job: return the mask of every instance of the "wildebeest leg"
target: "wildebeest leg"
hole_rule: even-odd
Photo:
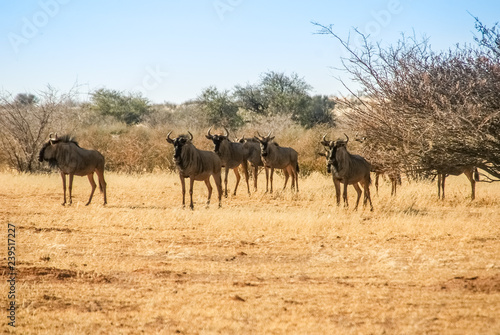
[[[222,189],[221,173],[220,172],[215,174],[213,176],[217,189],[218,193],[218,198],[219,208],[221,207]]]
[[[295,188],[297,193],[299,191],[298,182],[298,173],[296,169],[297,168],[292,168],[295,176]]]
[[[66,176],[64,172],[61,172],[62,181],[63,185],[63,201],[62,205],[64,206],[66,203]]]
[[[283,185],[283,190],[287,189],[286,188],[287,183],[290,175],[289,172],[289,168],[288,166],[286,167],[282,170],[284,174],[285,178],[284,187]],[[293,187],[293,178],[292,180],[292,189]]]
[[[390,175],[391,185],[391,196],[395,196],[396,195],[397,181],[397,177],[394,175]]]
[[[474,200],[475,198],[475,186],[476,182],[474,178],[473,177],[473,170],[465,170],[464,173],[469,180],[471,184],[471,200]]]
[[[442,173],[438,174],[438,198],[440,199],[444,199],[445,197],[445,184],[446,174],[440,174]]]
[[[258,170],[258,166],[253,166],[253,170],[254,184],[254,192],[258,191],[257,190],[257,180]],[[266,173],[267,175],[267,170]]]
[[[266,176],[266,194],[269,190],[269,169],[268,167],[264,167]]]
[[[337,206],[341,205],[340,204],[340,181],[332,176],[333,181],[335,188],[336,198]]]
[[[93,173],[89,173],[91,174],[88,174],[88,179],[90,183],[92,188],[90,196],[88,202],[86,204],[87,207],[91,202],[92,198],[96,188],[96,184],[93,177]]]
[[[244,160],[241,165],[242,165],[243,171],[245,178],[247,186],[247,191],[250,196],[251,192],[250,194],[249,180],[248,163],[246,160]]]
[[[357,193],[357,197],[356,204],[354,210],[357,210],[360,198],[362,193],[361,188],[360,188],[358,183],[354,183],[353,186],[355,189]],[[364,204],[366,203],[366,195],[365,197]]]
[[[190,209],[192,210],[194,209],[193,198],[193,190],[194,182],[194,178],[191,177],[190,180],[190,187],[189,191],[190,197]]]
[[[438,193],[438,197],[440,200],[441,196],[441,174],[438,173],[437,176]]]
[[[273,193],[273,180],[274,168],[272,167],[269,169],[271,170],[270,173],[270,193]]]
[[[234,168],[233,170],[236,177],[236,183],[233,195],[235,196],[237,191],[238,186],[241,178],[238,168],[239,167]],[[248,184],[248,179],[247,182]],[[227,194],[226,195],[227,197]]]
[[[106,183],[104,177],[104,171],[100,171],[99,169],[96,169],[96,173],[98,178],[100,190],[103,194],[104,198],[104,205],[108,204],[107,203]]]
[[[344,182],[343,196],[344,206],[347,207],[348,207],[348,203],[347,190],[348,184]]]
[[[185,181],[182,175],[180,175],[181,184],[182,192],[182,205],[184,209],[185,206],[185,195],[186,191],[185,186]]]
[[[292,178],[292,182],[291,189],[293,190],[295,189],[297,193],[298,191],[298,175],[295,167],[294,166],[290,166],[290,173]]]
[[[212,194],[212,188],[209,178],[208,178],[204,180],[208,191],[208,195],[207,206],[207,208],[210,203],[211,196]]]
[[[229,169],[226,165],[225,170],[225,176],[224,181],[225,187],[224,191],[224,195],[227,199],[228,194],[227,193],[227,189],[228,177]]]
[[[369,182],[365,182],[363,185],[364,189],[364,200],[363,204],[364,206],[366,205],[366,201],[368,200],[370,205],[370,210],[373,211],[373,207],[371,199],[370,191],[369,187],[370,183]]]
[[[69,203],[71,206],[72,202],[72,187],[74,175],[71,172],[69,175],[69,183],[68,187],[69,195]]]

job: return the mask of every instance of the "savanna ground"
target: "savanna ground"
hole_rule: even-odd
[[[2,333],[15,332],[7,323],[7,270],[6,251],[8,222],[16,225],[17,296],[16,331],[20,334],[112,334],[162,333],[208,334],[212,333],[325,334],[500,334],[500,189],[498,184],[478,183],[475,202],[469,200],[470,189],[465,176],[447,178],[447,199],[439,202],[435,183],[409,183],[405,179],[397,197],[390,198],[390,185],[382,183],[378,196],[372,186],[374,212],[366,208],[353,212],[354,190],[350,187],[350,209],[334,205],[333,185],[329,177],[317,174],[299,180],[300,193],[278,191],[271,195],[263,193],[264,180],[259,180],[260,190],[249,197],[241,184],[237,195],[224,200],[220,210],[214,201],[205,209],[206,189],[203,183],[195,183],[195,211],[181,208],[180,184],[176,174],[125,175],[108,173],[108,206],[102,206],[102,195],[96,191],[92,205],[84,207],[91,189],[86,178],[75,178],[73,206],[62,207],[62,187],[59,175],[21,175],[4,172],[0,175],[0,217],[3,229],[2,279],[0,287],[3,304]],[[275,182],[279,189],[283,180],[277,177]]]

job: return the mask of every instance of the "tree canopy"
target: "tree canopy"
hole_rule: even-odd
[[[341,38],[330,27],[319,25],[321,33],[335,37],[348,52],[349,56],[343,60],[343,68],[362,89],[360,94],[351,89],[352,97],[339,98],[339,103],[343,106],[347,123],[367,139],[363,142],[365,155],[374,163],[395,169],[433,174],[445,172],[456,166],[472,165],[482,169],[491,175],[500,178],[500,93],[500,63],[496,47],[490,41],[500,41],[498,29],[489,29],[481,25],[483,36],[478,46],[461,46],[445,51],[433,52],[427,39],[420,40],[403,36],[397,44],[384,48],[379,44],[371,44],[368,37],[356,31],[365,43],[358,49],[352,48],[348,41]]]

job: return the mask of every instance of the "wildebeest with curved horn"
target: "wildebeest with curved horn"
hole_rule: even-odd
[[[364,192],[364,206],[368,200],[372,211],[373,209],[369,187],[371,183],[371,179],[370,175],[371,165],[362,157],[358,155],[353,155],[348,152],[346,146],[349,140],[348,136],[345,133],[346,141],[341,140],[333,141],[326,140],[326,134],[320,143],[327,149],[326,159],[327,161],[327,171],[332,173],[332,177],[336,191],[337,206],[340,204],[340,183],[344,183],[343,196],[344,204],[348,207],[347,190],[347,186],[351,184],[356,189],[357,195],[355,210],[357,209],[362,192],[358,184],[359,183],[363,186]]]
[[[64,198],[63,205],[66,205],[66,175],[69,175],[69,204],[72,204],[72,187],[74,175],[81,176],[87,176],[92,188],[90,196],[86,205],[90,205],[96,186],[93,176],[94,172],[97,173],[100,189],[104,196],[104,204],[107,204],[106,191],[106,183],[104,179],[104,169],[105,161],[103,155],[97,151],[84,149],[79,146],[75,139],[67,135],[59,137],[56,134],[53,138],[51,133],[48,142],[44,144],[39,153],[39,162],[48,161],[50,166],[59,168],[63,181],[63,190]]]
[[[229,169],[232,169],[236,177],[236,183],[233,195],[236,195],[237,189],[241,178],[238,169],[240,165],[242,166],[247,186],[248,195],[250,194],[249,181],[248,166],[247,161],[248,151],[242,143],[236,142],[231,142],[229,138],[229,131],[224,126],[225,134],[223,135],[212,135],[211,132],[212,127],[209,127],[206,137],[214,143],[214,152],[220,157],[222,166],[225,167],[225,174],[224,183],[225,187],[224,192],[225,197],[227,197],[227,186]]]
[[[273,193],[273,178],[274,168],[283,169],[285,176],[285,181],[283,189],[285,189],[290,175],[292,179],[291,185],[292,191],[294,187],[297,192],[299,191],[298,184],[298,176],[299,170],[298,159],[298,155],[297,151],[289,147],[282,147],[273,142],[274,136],[271,137],[271,131],[266,137],[262,136],[258,133],[258,137],[254,137],[260,142],[261,152],[261,158],[264,164],[264,166],[271,169],[270,176],[270,192]],[[266,192],[268,191],[266,181]]]
[[[464,166],[459,166],[451,167],[444,169],[440,169],[437,174],[438,178],[438,199],[444,199],[445,195],[445,181],[446,177],[450,175],[457,176],[463,173],[467,177],[471,184],[471,200],[475,200],[475,185],[476,181],[479,181],[479,176],[478,169],[473,166],[468,165]]]
[[[190,208],[194,209],[193,200],[193,189],[194,181],[204,181],[208,190],[208,196],[207,205],[211,202],[212,187],[209,179],[212,175],[217,188],[218,194],[219,208],[221,205],[222,190],[221,179],[221,161],[216,153],[209,151],[199,150],[192,144],[193,136],[189,131],[188,135],[181,135],[174,139],[170,138],[171,130],[167,135],[166,141],[174,145],[174,160],[178,170],[182,188],[182,205],[185,206],[185,178],[190,178]]]
[[[257,183],[258,171],[259,167],[264,167],[266,176],[266,191],[268,190],[269,176],[269,168],[265,166],[262,160],[261,155],[261,150],[259,141],[255,138],[247,138],[243,137],[237,141],[243,144],[244,148],[248,151],[247,157],[247,161],[251,164],[253,169],[254,185],[254,191],[257,191]],[[288,172],[284,169],[285,176],[288,176]]]

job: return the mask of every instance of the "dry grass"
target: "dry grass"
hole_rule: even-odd
[[[17,225],[18,294],[17,329],[18,334],[77,334],[196,333],[347,334],[498,334],[500,330],[500,190],[496,184],[478,184],[476,201],[471,202],[465,176],[447,178],[447,200],[438,201],[435,184],[405,182],[396,198],[390,198],[390,185],[382,185],[378,196],[373,195],[374,211],[338,208],[334,205],[332,184],[329,178],[316,173],[299,181],[300,193],[280,192],[270,195],[260,191],[249,197],[242,187],[237,196],[224,199],[222,208],[204,206],[206,191],[202,182],[195,185],[195,211],[180,208],[180,184],[175,174],[133,175],[107,174],[109,206],[102,206],[102,195],[96,194],[90,207],[84,206],[90,190],[86,178],[75,178],[74,202],[71,207],[62,207],[61,181],[58,175],[16,175],[0,173],[0,216],[6,241],[8,221]],[[3,301],[7,300],[6,280],[0,286]],[[13,332],[3,317],[2,332]],[[2,268],[5,275],[6,261],[3,257]],[[350,187],[352,205],[354,192]]]

